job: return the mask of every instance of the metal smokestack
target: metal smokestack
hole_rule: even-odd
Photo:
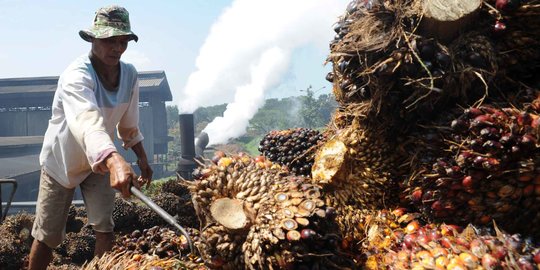
[[[195,156],[194,131],[194,118],[193,114],[179,114],[180,141],[181,157],[178,163],[177,172],[182,178],[191,180],[193,179],[192,174],[197,165],[194,160]]]
[[[195,157],[194,132],[194,118],[193,114],[179,114],[180,141],[181,147],[181,157],[188,159],[192,159]]]
[[[205,132],[201,132],[195,139],[195,153],[197,158],[205,157],[204,156],[204,151],[209,142],[209,137],[207,133]]]

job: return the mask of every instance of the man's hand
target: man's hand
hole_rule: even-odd
[[[140,185],[146,185],[146,188],[148,188],[152,179],[153,173],[153,171],[147,160],[146,158],[137,160],[137,163],[141,171],[141,175],[138,180]]]
[[[110,174],[110,184],[112,188],[119,190],[124,198],[129,198],[131,194],[130,189],[131,184],[137,184],[137,177],[130,165],[124,159],[121,155],[116,152],[112,152],[105,160],[106,165],[109,170]]]

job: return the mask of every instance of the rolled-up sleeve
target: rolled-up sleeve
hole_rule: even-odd
[[[117,129],[119,139],[121,139],[123,143],[122,145],[124,149],[129,149],[134,145],[142,141],[144,138],[139,128],[139,83],[137,79],[133,88],[129,105],[126,111],[118,124]]]
[[[99,164],[111,153],[116,151],[114,144],[104,125],[104,119],[96,100],[93,90],[94,83],[89,74],[79,71],[72,71],[63,78],[61,84],[61,97],[68,127],[78,143],[82,148],[93,171],[99,173],[103,173],[104,167]]]

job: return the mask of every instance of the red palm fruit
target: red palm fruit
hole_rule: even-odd
[[[442,237],[439,241],[441,245],[445,248],[449,249],[453,248],[453,239],[455,239],[451,236],[444,236],[446,237]]]
[[[467,188],[471,188],[472,187],[474,183],[473,184],[473,180],[472,176],[468,175],[469,176],[465,176],[462,180],[462,185]]]
[[[487,224],[491,222],[492,221],[492,217],[488,215],[484,215],[482,216],[481,216],[479,220],[481,224]]]
[[[412,192],[411,197],[412,201],[417,202],[419,202],[422,198],[422,190],[419,188],[417,188]]]
[[[499,260],[503,260],[506,257],[507,253],[507,252],[505,247],[501,245],[497,245],[490,248],[492,249],[491,254],[494,257]]]
[[[526,196],[530,196],[534,194],[535,189],[535,185],[531,184],[529,185],[527,185],[523,190],[523,195]]]
[[[443,203],[442,205],[441,201],[437,200],[438,201],[434,201],[431,205],[431,209],[433,209],[435,211],[439,211],[443,210]]]
[[[403,243],[404,243],[406,247],[410,249],[414,247],[416,244],[417,235],[415,234],[406,234],[403,239]]]
[[[420,223],[418,221],[414,220],[415,221],[411,221],[407,226],[406,225],[405,232],[410,234],[413,233],[417,232],[417,231],[420,227]]]
[[[497,269],[495,268],[499,265],[499,261],[494,257],[488,253],[487,253],[483,255],[482,258],[481,262],[483,267],[487,270]]]
[[[431,241],[434,241],[439,239],[443,236],[442,235],[437,229],[433,229],[429,231],[428,234],[427,234]]]
[[[528,259],[524,257],[520,257],[517,263],[521,270],[532,270],[537,269]]]
[[[533,257],[533,259],[536,264],[540,264],[540,249],[537,249],[534,254]]]
[[[427,245],[430,241],[430,238],[426,235],[418,235],[416,241],[421,244]]]

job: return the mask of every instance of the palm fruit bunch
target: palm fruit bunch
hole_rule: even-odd
[[[418,220],[413,220],[402,227],[384,231],[378,228],[373,229],[379,231],[379,235],[385,235],[386,242],[368,241],[365,246],[367,258],[365,264],[365,269],[537,269],[540,265],[540,247],[517,234],[511,235],[495,229],[495,233],[469,225],[464,230],[461,226],[442,224],[423,224]]]
[[[504,67],[505,76],[529,85],[533,84],[538,81],[537,74],[539,70],[540,56],[540,42],[537,38],[540,33],[540,1],[522,0],[499,0],[487,2],[494,3],[499,11],[497,15],[497,20],[494,25],[496,32],[495,47],[498,53],[497,58],[499,66]]]
[[[399,163],[398,157],[393,154],[395,151],[384,137],[384,135],[362,127],[360,119],[352,114],[353,120],[340,129],[328,132],[330,138],[317,151],[312,171],[312,180],[323,187],[324,198],[328,206],[336,208],[341,215],[340,208],[350,206],[362,209],[379,209],[384,206],[390,206],[396,203],[390,194],[396,192],[397,185],[393,178],[396,171],[395,168]],[[335,117],[334,121],[345,121],[338,118],[347,118],[347,113],[342,113]],[[335,124],[339,128],[340,124]]]
[[[180,207],[180,204],[179,197],[174,194],[167,192],[161,192],[159,193],[151,196],[151,198],[156,204],[162,208],[168,213],[172,215],[176,215]]]
[[[115,226],[115,231],[128,231],[137,228],[138,224],[138,217],[136,212],[137,206],[132,202],[124,199],[120,197],[116,197],[114,203],[114,207],[112,215]]]
[[[530,226],[531,222],[537,225],[540,221],[540,182],[539,129],[540,120],[538,115],[513,108],[498,109],[488,106],[467,109],[443,131],[447,139],[445,147],[447,154],[439,157],[432,165],[409,183],[408,196],[427,218],[438,221],[443,221],[463,225],[470,223],[477,224],[488,224],[495,220],[500,227],[509,232],[525,234],[536,237],[540,236],[540,227]]]
[[[411,0],[390,1],[386,0],[354,0],[348,6],[346,11],[335,25],[336,36],[330,44],[331,52],[327,60],[334,66],[326,78],[333,83],[333,91],[339,104],[345,106],[354,103],[365,104],[363,114],[368,116],[366,121],[383,123],[384,128],[394,131],[405,131],[412,128],[421,120],[431,120],[459,105],[466,108],[477,100],[494,101],[518,97],[522,89],[534,87],[540,61],[540,46],[537,38],[540,34],[540,1],[536,0],[510,4],[515,8],[499,11],[493,8],[495,1],[470,0],[461,4],[445,2],[445,7],[463,16],[456,19],[454,24],[436,20],[454,14],[448,10],[437,15],[431,10],[439,8],[429,1]],[[494,26],[504,23],[508,26],[502,30]],[[498,90],[504,85],[505,92]]]
[[[138,228],[141,229],[150,228],[156,226],[163,226],[168,224],[164,219],[160,217],[157,213],[145,205],[138,205],[135,209],[135,213],[137,220]],[[173,216],[177,215],[181,207],[180,201],[180,197],[168,192],[162,192],[149,196],[156,204],[162,208],[168,213]],[[181,219],[180,221],[192,222],[192,219]]]
[[[178,179],[172,179],[165,182],[161,187],[162,193],[166,193],[175,195],[175,197],[169,196],[170,200],[174,201],[176,207],[176,211],[170,213],[177,218],[178,223],[183,226],[191,228],[198,228],[199,224],[191,198],[191,195],[189,191],[186,186],[182,184]],[[159,199],[155,201],[159,205],[166,205],[166,199],[162,203],[160,199]],[[167,207],[162,207],[165,209]]]
[[[94,255],[94,251],[96,238],[92,229],[90,226],[85,226],[78,232],[70,232],[66,234],[66,238],[56,250],[60,254],[70,259],[70,261],[76,264],[81,264],[92,259]]]
[[[275,130],[266,134],[259,144],[259,152],[270,161],[287,167],[293,174],[298,175],[307,176],[311,174],[311,167],[313,163],[314,155],[314,150],[320,142],[324,140],[324,136],[317,130],[305,128],[294,128],[296,129],[280,130]]]
[[[122,252],[108,252],[99,257],[94,257],[94,259],[86,263],[81,267],[74,269],[91,270],[99,269],[103,270],[136,269],[161,270],[176,269],[189,269],[204,270],[208,269],[200,262],[195,260],[180,258],[161,258],[157,255],[141,254],[134,254],[128,251],[124,251]],[[67,270],[64,268],[56,268],[59,270]],[[55,268],[51,268],[51,270],[56,270]]]
[[[189,191],[186,187],[181,184],[181,182],[176,179],[172,178],[172,179],[165,181],[161,186],[161,192],[164,192],[171,193],[177,196],[181,197],[186,196],[190,196]]]
[[[23,260],[30,250],[33,239],[31,235],[32,226],[34,218],[32,215],[25,213],[20,213],[7,217],[0,226],[0,266],[4,269],[21,269],[23,265]]]
[[[66,231],[67,233],[72,232],[79,232],[87,221],[86,214],[84,207],[77,207],[73,205],[71,205],[68,212],[68,217],[66,225]]]
[[[469,225],[465,228],[456,225],[424,222],[420,213],[410,212],[404,208],[397,208],[393,210],[363,210],[357,209],[354,221],[358,231],[363,234],[362,241],[351,241],[352,239],[346,237],[342,244],[345,248],[359,251],[356,258],[362,269],[538,269],[540,258],[540,247],[529,239],[525,239],[519,235],[511,235],[500,231],[496,226],[494,230]]]
[[[112,251],[117,253],[126,252],[132,255],[137,254],[157,255],[160,258],[168,258],[179,257],[180,255],[188,253],[189,249],[187,239],[183,236],[179,236],[173,231],[165,227],[154,226],[152,228],[140,230],[135,230],[128,234],[126,234],[117,239]]]
[[[335,256],[338,252],[339,235],[336,225],[327,213],[327,208],[321,197],[320,187],[311,183],[307,177],[289,175],[278,165],[262,158],[254,159],[245,154],[234,156],[223,156],[212,164],[204,165],[198,169],[194,182],[186,182],[191,192],[195,208],[201,224],[200,240],[195,242],[203,258],[210,267],[234,269],[299,269],[315,267],[327,267],[352,264],[348,258]]]

